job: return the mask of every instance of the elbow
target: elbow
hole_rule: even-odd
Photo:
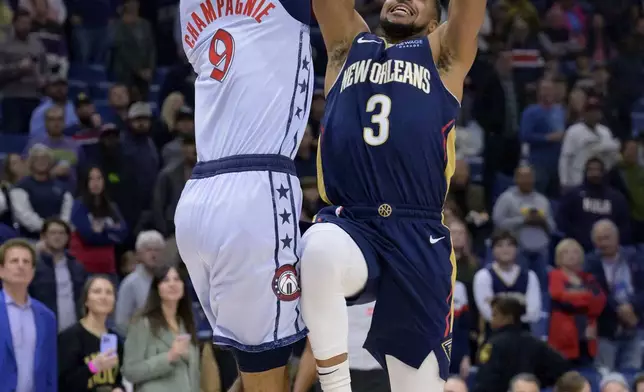
[[[142,377],[142,373],[139,368],[139,364],[135,363],[131,361],[125,360],[123,365],[121,369],[122,376],[132,384],[136,384],[145,381],[144,377]]]

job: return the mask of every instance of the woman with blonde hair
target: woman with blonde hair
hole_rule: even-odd
[[[549,275],[549,288],[552,309],[550,321],[549,344],[569,360],[580,366],[591,364],[597,352],[597,319],[603,310],[606,303],[606,297],[592,275],[583,271],[584,255],[581,245],[573,239],[564,239],[557,246],[555,250],[555,263],[557,268],[551,271]]]
[[[169,94],[164,100],[161,106],[160,116],[160,127],[157,127],[157,131],[152,136],[156,146],[160,150],[169,142],[173,140],[175,136],[174,133],[177,115],[179,111],[185,104],[185,98],[183,94],[177,91],[176,91]]]

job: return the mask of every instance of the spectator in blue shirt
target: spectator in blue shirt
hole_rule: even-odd
[[[558,184],[557,176],[558,170],[558,162],[562,139],[564,135],[566,114],[564,108],[559,104],[555,104],[555,88],[552,81],[544,79],[539,82],[537,103],[529,106],[523,112],[520,125],[520,138],[523,143],[527,143],[530,151],[529,160],[535,172],[536,190],[540,193],[548,195],[555,195]]]
[[[78,122],[73,103],[67,98],[68,90],[67,80],[58,75],[49,79],[45,89],[46,97],[41,103],[33,112],[30,120],[29,133],[30,138],[46,134],[46,123],[45,119],[47,110],[52,106],[57,105],[64,109],[64,122],[65,126],[70,126]]]

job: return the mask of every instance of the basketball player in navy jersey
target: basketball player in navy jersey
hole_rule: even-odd
[[[321,211],[303,239],[302,270],[302,312],[310,331],[309,337],[323,392],[351,392],[347,348],[347,304],[376,300],[372,324],[364,346],[389,372],[392,392],[442,391],[449,369],[452,321],[452,290],[456,271],[449,230],[442,224],[442,210],[455,164],[455,138],[454,123],[460,108],[464,80],[475,58],[478,32],[485,14],[486,0],[451,0],[447,22],[439,26],[441,8],[438,0],[385,0],[381,13],[382,37],[370,33],[364,21],[354,9],[354,0],[313,0],[313,6],[328,52],[325,88],[327,103],[322,125],[318,156],[318,179],[321,197],[331,206]]]

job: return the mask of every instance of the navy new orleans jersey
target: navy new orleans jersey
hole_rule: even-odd
[[[444,87],[433,60],[428,37],[417,38],[390,45],[378,36],[362,32],[353,42],[342,70],[328,94],[318,153],[318,179],[321,197],[332,206],[321,210],[316,221],[337,224],[351,236],[361,249],[369,268],[369,279],[364,292],[355,300],[361,302],[377,299],[371,329],[364,345],[384,367],[387,353],[417,369],[430,352],[434,352],[439,362],[442,377],[447,378],[451,346],[452,302],[452,287],[456,272],[449,231],[442,223],[442,209],[454,168],[454,122],[460,107],[458,100]]]
[[[323,170],[318,172],[321,194],[329,203],[359,205],[379,203],[404,204],[442,209],[454,163],[453,153],[454,133],[452,129],[459,110],[459,102],[443,85],[433,61],[428,38],[411,39],[389,47],[381,38],[371,34],[361,34],[353,43],[343,70],[328,95],[323,125],[320,160]]]

